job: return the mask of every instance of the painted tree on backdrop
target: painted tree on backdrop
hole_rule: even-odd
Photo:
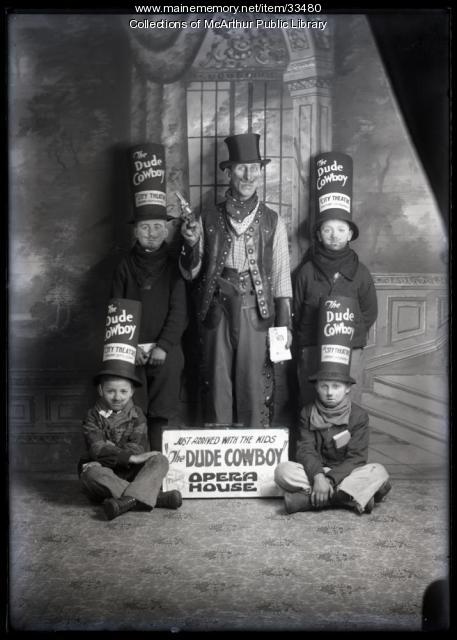
[[[116,48],[112,22],[109,28],[99,16],[58,16],[42,17],[39,24],[29,20],[15,34],[20,45],[21,58],[13,61],[12,74],[15,89],[19,97],[14,144],[24,159],[16,168],[16,187],[21,208],[16,214],[14,233],[19,259],[33,253],[41,267],[38,273],[17,292],[19,304],[27,304],[29,312],[35,321],[35,334],[45,338],[57,334],[62,338],[78,333],[83,341],[91,334],[92,312],[102,282],[89,277],[91,265],[95,265],[110,249],[106,242],[112,241],[112,146],[119,129],[119,65],[115,64]],[[106,231],[100,229],[105,224]]]

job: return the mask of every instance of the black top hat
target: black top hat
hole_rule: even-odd
[[[98,384],[103,376],[108,376],[124,378],[129,380],[137,387],[142,386],[142,381],[138,378],[134,372],[132,372],[132,367],[126,363],[122,363],[118,362],[116,365],[110,366],[109,365],[105,367],[97,373],[94,377],[94,384]]]
[[[141,310],[141,302],[134,300],[119,298],[109,300],[105,326],[103,357],[103,367],[94,378],[94,383],[98,384],[102,375],[110,375],[129,379],[137,386],[142,386],[142,381],[136,376],[135,359],[140,328]]]
[[[355,330],[356,314],[358,307],[357,299],[341,296],[331,296],[321,300],[319,311],[318,326],[319,364],[318,371],[307,379],[312,382],[319,380],[331,380],[355,384],[356,382],[349,374],[352,354],[351,345]]]
[[[356,380],[353,378],[346,372],[328,369],[320,369],[314,374],[308,377],[309,382],[313,382],[321,380],[325,380],[343,382],[350,384],[356,384]]]
[[[335,219],[347,222],[351,228],[353,233],[352,240],[356,239],[359,234],[358,226],[352,221],[352,197],[353,165],[352,158],[345,154],[337,152],[326,152],[315,157],[315,167],[317,202],[317,215],[314,229],[315,233],[324,222]]]
[[[168,220],[172,217],[167,215],[166,202],[166,175],[165,148],[162,144],[154,143],[145,143],[128,149],[129,159],[130,182],[133,199],[133,218],[128,222],[133,223],[145,220]]]
[[[261,159],[259,146],[260,142],[260,134],[247,133],[245,134],[239,134],[230,136],[224,139],[229,151],[229,159],[220,163],[219,165],[222,170],[234,164],[239,164],[260,163],[263,167],[270,162],[270,159]]]

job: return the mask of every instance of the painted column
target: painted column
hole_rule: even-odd
[[[169,231],[169,243],[174,245],[175,241],[180,243],[180,236],[179,231],[180,223],[178,219],[181,212],[177,202],[176,191],[180,191],[189,200],[188,156],[187,131],[186,80],[180,80],[172,83],[163,85],[162,120],[161,140],[166,149],[167,165],[167,213],[177,219],[171,223]]]
[[[288,87],[293,103],[293,131],[296,163],[294,167],[291,235],[292,233],[291,266],[293,270],[299,263],[310,242],[310,231],[314,222],[315,212],[314,194],[310,191],[311,169],[310,158],[316,154],[331,149],[332,139],[332,121],[331,82],[333,70],[331,24],[328,24],[325,32],[315,33],[310,29],[296,30],[284,30],[286,42],[289,50],[290,62],[284,75],[284,80]]]
[[[162,123],[161,142],[165,145],[167,154],[167,210],[169,215],[179,216],[180,212],[176,197],[176,190],[179,190],[188,199],[189,188],[188,175],[187,123],[186,92],[186,84],[183,79],[163,86]]]
[[[145,120],[144,135],[145,142],[161,142],[161,134],[162,128],[161,123],[163,107],[163,85],[149,80],[147,80],[145,84],[145,111],[144,116]]]
[[[130,112],[130,141],[135,143],[141,141],[144,137],[145,130],[144,125],[144,118],[146,98],[146,89],[143,75],[140,70],[136,65],[132,64],[131,79],[131,97],[130,101],[131,105]]]

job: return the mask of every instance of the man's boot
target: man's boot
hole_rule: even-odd
[[[103,508],[108,520],[111,520],[124,513],[134,508],[137,504],[136,499],[127,495],[124,495],[119,498],[108,498],[104,500],[103,504]]]
[[[169,491],[160,491],[158,495],[155,507],[157,508],[178,509],[182,504],[182,497],[181,493],[177,490],[173,490]]]
[[[311,498],[310,494],[301,491],[297,492],[285,492],[284,497],[285,510],[289,514],[311,510],[312,508],[311,502]]]

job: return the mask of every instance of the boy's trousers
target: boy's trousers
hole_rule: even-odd
[[[136,367],[135,372],[142,382],[142,386],[135,390],[135,401],[142,409],[148,418],[164,418],[171,422],[176,421],[179,415],[180,403],[181,379],[184,366],[184,357],[181,345],[174,345],[169,349],[164,364],[153,366],[149,364]]]
[[[80,476],[80,480],[86,493],[94,500],[99,501],[111,497],[118,498],[125,494],[136,499],[149,507],[154,507],[161,487],[162,482],[168,471],[169,466],[168,459],[158,451],[154,456],[148,459],[145,463],[131,466],[139,469],[133,471],[134,478],[130,482],[118,476],[111,468],[102,466],[99,462],[91,462],[85,467]]]
[[[378,463],[370,463],[356,468],[335,487],[335,490],[341,490],[350,495],[363,509],[369,501],[389,477],[389,476],[384,466]],[[312,492],[312,486],[304,469],[302,464],[291,461],[286,461],[279,464],[275,470],[275,482],[279,487],[288,492],[295,492],[300,491],[308,493]],[[330,467],[324,467],[324,473],[330,471]]]

